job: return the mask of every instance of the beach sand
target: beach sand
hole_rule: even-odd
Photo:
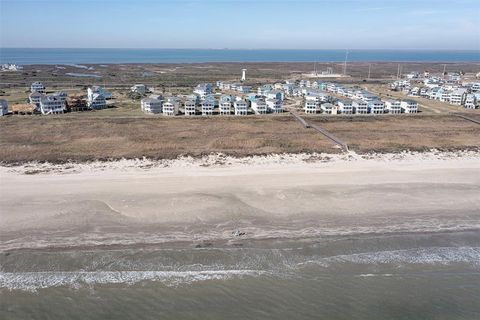
[[[338,155],[276,155],[236,159],[221,155],[213,155],[199,159],[185,158],[165,161],[135,160],[56,165],[31,163],[20,166],[1,167],[1,199],[0,250],[103,246],[158,245],[202,246],[207,245],[229,246],[248,241],[270,239],[306,239],[339,235],[381,233],[424,232],[475,230],[480,229],[480,153],[476,152],[434,152],[373,155],[342,154]]]

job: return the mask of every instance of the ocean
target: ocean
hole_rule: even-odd
[[[117,248],[66,248],[39,250],[20,250],[2,255],[0,278],[0,318],[5,319],[285,319],[367,319],[371,320],[400,319],[480,319],[480,235],[476,230],[427,234],[409,233],[394,235],[336,236],[307,240],[280,240],[246,241],[242,247],[223,246],[201,247],[170,247],[140,246]]]
[[[288,50],[272,49],[268,50],[212,49],[76,49],[0,48],[0,63],[13,63],[22,65],[41,64],[73,64],[82,63],[87,64],[130,63],[190,63],[213,62],[334,62],[344,61],[346,57],[346,50]],[[480,62],[480,51],[446,51],[424,50],[348,50],[348,61],[406,62]]]

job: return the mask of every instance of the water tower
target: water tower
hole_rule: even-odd
[[[242,75],[241,80],[243,83],[246,79],[246,73],[247,69],[242,69]]]

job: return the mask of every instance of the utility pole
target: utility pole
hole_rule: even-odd
[[[348,53],[349,53],[347,49],[346,52],[344,64],[344,69],[343,74],[346,75],[347,65]]]

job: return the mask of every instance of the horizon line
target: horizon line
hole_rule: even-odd
[[[110,49],[117,50],[220,50],[249,50],[253,51],[258,50],[280,50],[317,51],[321,50],[330,51],[369,51],[373,50],[382,51],[471,51],[475,52],[476,51],[480,52],[480,48],[476,49],[448,49],[444,48],[440,49],[411,48],[394,49],[380,48],[299,48],[301,49],[295,48],[198,48],[194,47],[188,48],[173,48],[137,47],[9,47],[11,46],[4,47],[0,46],[0,50],[3,49],[92,49],[99,50],[103,49],[112,50]]]

